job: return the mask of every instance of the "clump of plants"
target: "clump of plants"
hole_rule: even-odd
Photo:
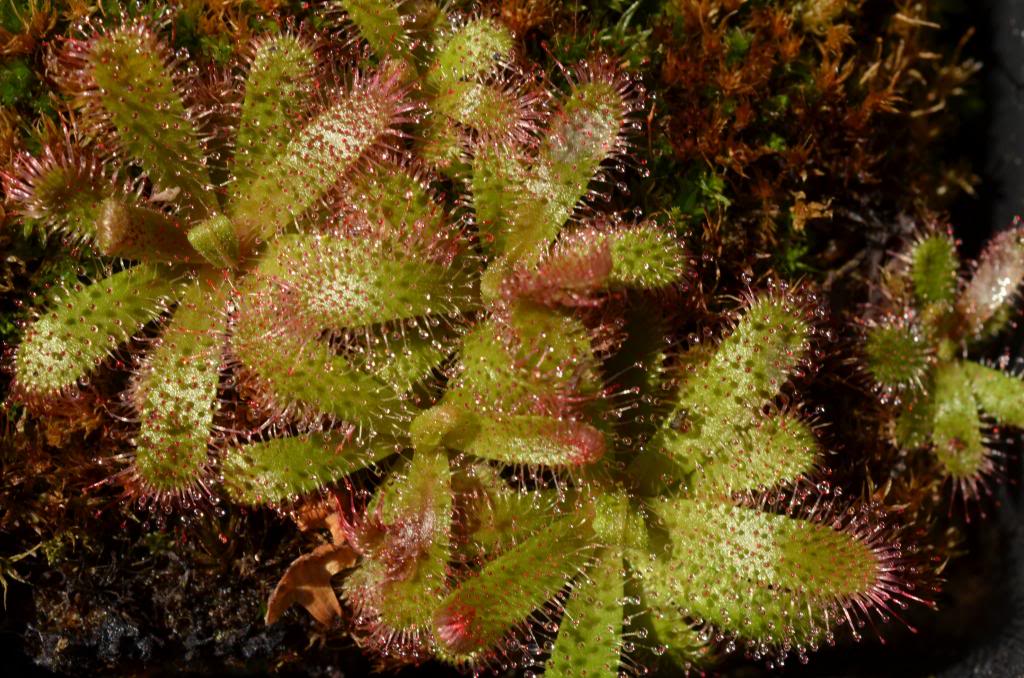
[[[684,239],[680,212],[643,219],[620,183],[643,162],[636,146],[649,106],[643,87],[607,54],[594,54],[547,74],[531,65],[512,26],[531,31],[558,14],[547,2],[513,2],[497,16],[443,9],[431,2],[341,1],[302,27],[246,38],[239,58],[217,50],[202,70],[178,62],[153,23],[141,19],[87,30],[62,46],[55,74],[71,104],[59,134],[37,153],[20,155],[4,179],[7,198],[23,220],[103,258],[108,271],[52,291],[13,354],[12,401],[39,412],[85,397],[96,378],[124,395],[116,422],[131,438],[113,479],[138,504],[170,514],[224,502],[231,513],[266,506],[292,516],[300,529],[331,535],[282,571],[264,617],[272,625],[298,602],[327,630],[339,626],[383,668],[437,661],[474,671],[518,669],[570,676],[615,676],[655,667],[699,673],[738,653],[775,666],[876,624],[901,619],[911,604],[933,605],[935,579],[895,516],[851,498],[830,482],[820,424],[799,395],[830,346],[825,307],[812,285],[749,278],[737,298],[712,297]],[[869,334],[867,367],[902,405],[934,401],[927,431],[942,460],[961,454],[966,394],[1011,424],[1009,376],[955,360],[963,319],[972,320],[971,341],[996,329],[1016,288],[998,285],[1020,267],[1016,235],[1000,239],[961,292],[952,240],[932,234],[937,243],[889,281],[894,311]],[[913,376],[888,379],[911,361],[892,361],[887,342],[918,350]],[[339,47],[336,31],[313,30],[338,19],[355,38]],[[933,391],[945,369],[961,381]]]
[[[1004,369],[968,359],[968,353],[996,337],[1012,323],[1016,298],[1024,275],[1024,240],[1019,226],[995,236],[968,275],[962,275],[955,242],[950,232],[934,227],[921,234],[889,268],[883,282],[888,308],[868,325],[864,346],[866,367],[884,401],[892,406],[894,413],[891,434],[895,445],[907,450],[928,449],[944,476],[950,478],[956,491],[968,499],[987,491],[999,468],[998,453],[992,446],[1003,427],[1021,428],[1024,424],[1020,403],[1024,401],[1024,382]]]
[[[302,524],[331,528],[332,540],[294,562],[269,603],[268,620],[275,620],[288,603],[299,602],[325,623],[342,614],[330,577],[349,568],[340,593],[352,612],[356,640],[388,664],[419,663],[431,657],[461,665],[539,667],[567,675],[613,675],[640,664],[642,651],[669,656],[686,670],[711,664],[714,651],[744,646],[752,657],[802,655],[830,639],[839,621],[858,628],[866,614],[898,615],[909,600],[923,600],[910,583],[918,574],[883,520],[805,484],[822,458],[809,422],[777,399],[784,384],[807,367],[819,309],[811,295],[782,288],[748,298],[730,335],[719,344],[666,351],[666,330],[629,312],[635,303],[657,314],[665,295],[684,293],[687,259],[676,240],[652,223],[633,224],[601,211],[592,187],[627,146],[635,95],[614,69],[593,60],[579,70],[536,141],[482,134],[472,118],[455,119],[462,162],[446,169],[468,194],[472,303],[460,305],[467,326],[420,408],[387,412],[408,427],[388,444],[402,453],[375,492],[344,490],[336,502],[312,507]],[[269,269],[269,295],[247,294],[256,316],[271,315],[261,337],[297,333],[311,343],[320,335],[374,339],[375,325],[405,322],[422,331],[428,314],[388,287],[403,278],[380,256],[357,278],[370,289],[321,282],[320,261],[345,274],[345,258],[312,256],[312,267],[296,256]],[[276,439],[242,449],[239,464],[266,471],[244,492],[252,500],[275,500],[326,479],[322,438]],[[470,20],[441,43],[434,64],[460,63],[458,90],[486,92],[494,73],[475,65],[494,50],[474,50],[475,44],[509,44],[496,23]],[[375,190],[370,222],[400,234],[411,191],[391,206],[395,196]],[[452,328],[461,302],[448,289],[431,294],[428,309],[444,319],[425,334]],[[335,476],[382,457],[355,447]],[[481,119],[491,120],[509,111],[484,98]],[[371,412],[378,406],[367,396],[360,407]],[[310,384],[307,370],[298,368],[299,383]]]

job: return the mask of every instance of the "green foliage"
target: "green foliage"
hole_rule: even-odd
[[[113,350],[157,316],[176,297],[175,272],[159,265],[141,265],[117,273],[101,281],[88,285],[76,284],[74,288],[53,298],[48,309],[29,327],[17,352],[15,370],[16,390],[29,400],[65,391],[84,377]]]
[[[807,352],[811,328],[798,304],[784,298],[762,297],[749,307],[733,331],[712,355],[688,361],[675,402],[656,441],[655,450],[668,455],[683,477],[698,474],[700,492],[727,494],[742,490],[773,486],[812,471],[819,456],[817,445],[809,426],[797,415],[785,411],[767,419],[761,415],[762,408],[771,404],[781,387],[792,375]]]
[[[927,372],[931,357],[931,347],[915,325],[890,324],[874,328],[867,336],[864,347],[867,364],[874,378],[882,387],[894,390],[920,383],[921,379]]]
[[[936,304],[951,304],[957,289],[959,262],[953,241],[948,237],[935,234],[923,237],[915,243],[910,252],[910,275],[918,304],[923,308]]]
[[[574,8],[584,25],[573,31],[559,31],[554,34],[553,51],[558,58],[566,62],[578,61],[596,49],[612,54],[632,70],[645,66],[660,49],[652,38],[662,3],[655,0],[603,0],[589,3],[575,2]]]
[[[400,108],[399,69],[383,71],[379,79],[360,83],[351,91],[343,93],[330,105],[301,129],[296,137],[291,138],[281,153],[271,157],[253,178],[245,194],[239,197],[228,213],[238,228],[238,237],[245,247],[250,247],[258,241],[277,236],[342,180],[347,169],[390,134]]]
[[[566,605],[560,627],[558,641],[544,672],[549,676],[618,676],[622,647],[624,582],[621,572],[622,554],[618,549],[609,548],[600,557],[588,573],[587,578],[578,582],[573,588]]]
[[[256,50],[247,79],[241,119],[236,136],[233,170],[235,182],[231,188],[236,197],[245,195],[263,165],[282,153],[299,125],[298,121],[309,105],[308,101],[313,93],[315,58],[311,47],[298,38],[285,34],[265,40]]]
[[[827,525],[720,504],[704,504],[685,499],[659,501],[654,507],[671,545],[670,554],[650,560],[648,583],[653,598],[678,606],[691,616],[760,643],[773,644],[785,640],[794,644],[808,644],[827,632],[835,601],[851,600],[879,586],[882,567],[870,546]],[[701,565],[693,567],[694,553],[700,553]]]
[[[197,493],[215,473],[235,502],[283,506],[329,492],[354,471],[378,466],[384,478],[365,493],[346,483],[351,500],[318,553],[345,553],[315,577],[316,595],[336,601],[328,580],[346,562],[354,565],[341,587],[357,642],[390,665],[436,659],[475,667],[502,662],[535,668],[546,653],[552,675],[616,676],[647,636],[686,669],[708,662],[710,626],[725,629],[758,653],[802,651],[846,620],[855,626],[880,600],[900,604],[909,597],[900,552],[875,517],[867,527],[829,512],[836,499],[803,488],[823,457],[812,426],[790,394],[809,364],[817,312],[813,298],[782,286],[747,296],[715,343],[679,347],[669,327],[650,321],[678,302],[690,264],[674,231],[604,212],[598,196],[612,186],[642,103],[635,87],[608,59],[593,57],[567,73],[567,86],[530,97],[511,32],[493,18],[431,24],[401,14],[406,4],[339,3],[382,63],[348,87],[315,94],[319,53],[286,33],[255,42],[237,123],[202,114],[180,90],[211,83],[172,70],[156,35],[142,23],[103,33],[75,45],[78,73],[94,86],[81,100],[91,111],[111,172],[78,172],[96,181],[71,182],[70,162],[27,165],[34,172],[18,185],[24,212],[141,264],[93,285],[112,289],[97,303],[87,287],[30,329],[15,362],[37,396],[54,396],[148,324],[153,346],[132,384],[138,427],[134,476],[142,490],[162,500]],[[441,186],[463,197],[464,220],[442,205]],[[201,139],[235,139],[234,156],[204,148]],[[963,371],[958,377],[991,394],[1005,388]],[[551,651],[529,652],[534,634],[551,637]],[[110,185],[114,172],[135,182],[130,192]],[[98,343],[86,316],[99,313],[104,323]],[[428,50],[406,49],[413,25]],[[722,194],[709,174],[699,190],[708,195]],[[390,152],[394,146],[420,153],[416,162]],[[224,387],[232,387],[232,409],[219,407]],[[619,3],[625,27],[639,9]],[[200,136],[198,122],[228,126]],[[737,59],[751,47],[735,37]],[[794,498],[785,508],[767,493]]]
[[[358,29],[360,36],[367,41],[377,54],[390,57],[400,55],[408,46],[408,41],[396,3],[376,0],[339,0],[338,3]]]
[[[893,440],[904,448],[930,448],[943,473],[953,478],[956,489],[970,496],[978,492],[984,476],[995,468],[982,413],[989,415],[1003,426],[1022,427],[1024,420],[1019,415],[1020,379],[965,359],[967,351],[1006,327],[1024,272],[1024,237],[1018,227],[995,236],[984,252],[967,282],[960,286],[960,262],[950,237],[935,232],[921,237],[910,249],[905,262],[890,278],[892,305],[888,317],[869,326],[864,344],[867,369],[885,399],[895,403]]]
[[[35,78],[30,65],[22,59],[15,59],[0,66],[0,105],[10,107],[22,102],[31,96],[31,87]]]
[[[448,317],[476,313],[472,328],[462,337],[441,391],[406,424],[413,458],[448,459],[450,474],[425,470],[417,483],[402,463],[355,521],[354,540],[364,559],[344,584],[345,598],[357,613],[357,641],[389,662],[418,662],[429,656],[476,666],[510,659],[525,667],[538,664],[517,649],[535,626],[557,629],[548,670],[563,675],[615,675],[636,648],[628,637],[654,634],[675,646],[670,656],[686,666],[702,665],[712,653],[691,620],[723,623],[759,651],[815,643],[849,615],[867,614],[878,590],[899,599],[908,595],[897,577],[903,565],[843,521],[830,522],[810,509],[798,517],[741,506],[736,498],[765,489],[782,490],[813,474],[822,457],[817,440],[798,407],[779,408],[780,393],[808,367],[815,320],[814,300],[784,289],[750,298],[719,345],[671,351],[678,370],[666,370],[645,355],[626,400],[654,420],[636,440],[622,435],[635,421],[617,421],[606,385],[611,363],[635,364],[636,354],[598,351],[598,331],[584,323],[578,307],[598,306],[613,314],[621,298],[679,287],[688,264],[676,238],[651,224],[626,225],[615,219],[582,219],[573,216],[625,145],[622,138],[634,108],[627,85],[604,63],[594,62],[580,69],[539,144],[517,149],[457,127],[452,141],[470,156],[459,173],[485,257],[469,259],[475,269],[467,300],[442,311]],[[315,308],[312,334],[332,331],[337,324],[386,323],[439,311],[437,301],[421,309],[385,288],[407,276],[364,238],[358,246],[372,253],[358,282],[311,288],[302,254],[277,265],[267,256],[265,273],[284,281],[287,314],[267,324],[267,333]],[[665,347],[665,337],[640,319],[620,350]],[[658,622],[635,622],[627,591],[638,590],[659,612]],[[417,267],[421,284],[433,288],[434,271],[427,261]],[[751,560],[748,554],[763,533],[773,545]],[[442,585],[436,572],[443,561],[459,563]],[[529,480],[518,488],[493,469],[505,469]],[[445,506],[455,507],[446,532],[438,526]],[[770,561],[775,580],[759,579],[756,571]],[[460,296],[450,287],[430,294],[451,300]],[[403,247],[399,259],[415,261],[416,248]],[[447,45],[479,38],[477,27]],[[474,67],[471,63],[454,74],[460,85]],[[327,291],[344,302],[316,302]],[[296,252],[317,251],[312,241]],[[339,249],[332,261],[352,256]],[[368,199],[358,210],[373,213]],[[450,272],[435,279],[458,281]]]
[[[281,504],[291,499],[314,491],[333,479],[347,476],[395,453],[397,444],[383,436],[375,438],[366,444],[339,433],[317,434],[274,439],[240,446],[229,451],[223,461],[226,488],[234,501],[245,504]]]
[[[442,36],[437,57],[428,72],[427,79],[428,83],[439,90],[450,85],[488,74],[500,59],[507,58],[513,47],[513,40],[509,31],[498,23],[488,19],[479,19],[468,23],[449,36]]]
[[[188,486],[201,472],[206,462],[226,334],[226,301],[223,290],[201,278],[183,292],[175,313],[150,356],[136,389],[140,422],[136,454],[136,471],[155,492],[165,492]]]
[[[470,661],[502,641],[509,631],[522,624],[548,601],[554,598],[585,562],[590,541],[586,526],[580,524],[573,515],[557,518],[539,532],[503,553],[483,567],[478,574],[465,580],[437,606],[433,619],[435,634],[443,652]]]
[[[377,492],[364,520],[356,526],[355,545],[364,557],[357,568],[345,581],[344,596],[359,616],[360,622],[382,653],[396,655],[408,661],[421,660],[428,649],[433,610],[449,588],[446,568],[450,546],[453,499],[451,491],[451,471],[447,455],[436,450],[416,451],[410,462],[401,465]]]
[[[139,25],[109,33],[90,42],[80,77],[91,84],[97,96],[99,108],[108,116],[127,155],[140,163],[158,190],[181,190],[180,209],[200,219],[215,208],[215,200],[199,143],[198,134],[165,63],[169,57],[155,35]]]
[[[970,382],[970,387],[982,411],[994,418],[997,424],[1020,428],[1024,428],[1024,382],[1019,377],[1006,374],[1002,371],[972,362],[964,362],[961,366]]]
[[[524,625],[562,617],[547,669],[558,675],[614,675],[636,644],[625,641],[633,624],[645,624],[642,635],[665,639],[660,652],[686,668],[705,664],[713,653],[686,619],[698,619],[733,633],[761,653],[783,646],[805,649],[823,639],[846,614],[866,613],[871,597],[884,590],[899,598],[910,594],[899,585],[900,564],[845,520],[830,521],[811,509],[800,515],[781,515],[735,504],[738,493],[783,487],[812,473],[822,454],[809,425],[795,411],[772,408],[777,394],[805,363],[813,333],[813,304],[789,291],[753,297],[731,332],[716,348],[696,347],[681,357],[676,389],[658,415],[661,425],[640,449],[618,448],[614,425],[595,418],[586,433],[560,420],[560,436],[537,410],[560,389],[588,394],[588,374],[601,371],[600,365],[581,360],[588,335],[542,320],[560,315],[555,307],[531,307],[517,300],[509,333],[493,320],[465,338],[462,369],[439,404],[413,421],[412,438],[416,450],[447,448],[510,466],[570,471],[570,495],[553,507],[555,517],[538,527],[528,527],[518,545],[483,558],[483,564],[440,602],[434,617],[434,639],[442,656],[457,662],[481,663],[510,651]],[[645,622],[633,622],[626,591],[640,588],[652,611]],[[529,340],[528,328],[543,338],[546,351],[526,360],[517,356]],[[652,483],[658,458],[671,460],[666,482]],[[608,405],[597,390],[581,399],[595,412]],[[569,456],[550,441],[571,441],[578,453]],[[536,368],[520,376],[513,366],[523,361]],[[666,393],[655,371],[651,390]],[[602,440],[601,455],[593,452],[596,439]],[[633,463],[612,465],[609,459],[627,459]]]
[[[151,354],[141,362],[131,401],[139,417],[134,474],[136,492],[164,501],[197,492],[209,471],[218,388],[229,356],[263,366],[282,377],[277,389],[331,389],[315,376],[341,360],[340,374],[353,372],[318,336],[290,335],[269,351],[262,335],[247,343],[244,323],[236,341],[229,341],[229,316],[240,303],[237,295],[228,303],[232,286],[265,303],[274,292],[276,281],[260,274],[268,240],[299,227],[297,219],[338,184],[349,167],[389,136],[405,107],[394,69],[366,76],[351,88],[325,92],[323,106],[309,100],[316,64],[310,45],[284,33],[255,43],[239,122],[218,132],[238,139],[231,175],[221,155],[205,152],[196,122],[204,113],[183,95],[210,83],[174,70],[167,48],[145,22],[137,21],[69,44],[62,62],[68,70],[59,78],[78,96],[93,127],[87,135],[66,129],[65,140],[45,148],[39,157],[21,156],[8,190],[20,210],[49,229],[64,231],[107,254],[143,262],[89,286],[78,286],[29,328],[16,356],[15,370],[19,393],[32,402],[57,396],[81,381],[108,355],[163,314],[166,318]],[[251,476],[227,478],[232,487],[260,487],[275,499],[309,487],[302,467],[292,468],[293,478],[284,478],[287,453],[278,449],[267,455],[276,477],[258,463],[230,463],[229,470]],[[343,382],[348,397],[332,410],[360,425],[366,399],[394,397],[394,390],[371,374],[361,373]],[[364,255],[354,278],[331,266],[318,271],[339,277],[336,293],[366,270]],[[418,278],[410,295],[393,295],[420,309],[415,300],[443,290],[421,288]],[[223,176],[232,189],[224,205],[210,177]],[[295,375],[283,362],[288,356],[319,372]],[[425,372],[420,365],[406,377],[405,391]],[[321,483],[336,479],[324,462]],[[91,136],[98,136],[102,143],[83,144]],[[368,288],[347,291],[357,296]]]

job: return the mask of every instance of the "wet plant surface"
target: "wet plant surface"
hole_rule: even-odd
[[[21,673],[366,675],[370,670],[563,674],[721,672],[731,675],[956,675],[963,657],[983,675],[1002,676],[1020,653],[1017,532],[1019,460],[1016,286],[1023,273],[1017,230],[992,239],[974,225],[1004,208],[978,139],[994,107],[988,20],[948,3],[609,2],[594,8],[535,0],[438,7],[429,2],[54,3],[31,0],[1,14],[0,142],[6,178],[0,311],[7,397],[0,426],[0,574],[6,597],[1,634]]]

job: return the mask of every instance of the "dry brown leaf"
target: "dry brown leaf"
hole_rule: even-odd
[[[265,624],[274,624],[291,605],[297,603],[303,606],[318,623],[329,627],[342,615],[341,607],[330,581],[333,575],[356,564],[356,553],[345,544],[325,544],[318,547],[312,552],[301,556],[291,563],[272,593],[268,602]]]

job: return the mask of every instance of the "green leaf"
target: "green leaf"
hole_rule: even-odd
[[[787,299],[766,295],[753,300],[731,334],[716,348],[693,349],[682,365],[683,381],[679,388],[676,404],[650,447],[665,452],[677,465],[677,471],[701,477],[699,491],[708,496],[777,485],[813,470],[819,449],[810,428],[794,414],[765,415],[760,410],[773,402],[783,383],[793,374],[808,348],[811,329],[800,307]]]
[[[426,633],[430,627],[433,611],[448,590],[447,565],[450,555],[450,535],[452,516],[451,474],[447,455],[442,451],[427,450],[414,452],[411,463],[392,475],[380,490],[367,510],[367,516],[383,528],[383,534],[366,547],[366,557],[359,567],[345,582],[345,597],[364,616],[376,618],[376,626],[384,625],[385,632],[410,637]]]
[[[195,486],[206,465],[223,354],[226,325],[226,297],[222,290],[212,286],[209,280],[201,279],[192,284],[184,293],[173,317],[148,360],[136,389],[141,427],[136,442],[135,470],[146,488],[157,493],[179,493]]]
[[[778,416],[759,420],[744,426],[737,422],[722,428],[720,440],[713,440],[713,427],[697,439],[687,441],[705,445],[703,452],[699,448],[686,450],[683,456],[681,442],[685,436],[676,439],[668,446],[677,460],[685,458],[698,460],[694,494],[704,497],[725,497],[737,492],[776,487],[786,482],[808,475],[814,470],[821,451],[810,427],[795,414],[783,414]]]
[[[398,8],[399,2],[392,0],[339,0],[338,4],[343,8],[351,21],[356,26],[361,37],[366,40],[377,56],[381,58],[393,58],[402,56],[408,48],[409,37],[403,25],[403,20]]]
[[[443,116],[429,116],[420,128],[418,149],[419,157],[446,177],[461,181],[470,173],[465,151],[466,132],[453,119]]]
[[[955,245],[950,237],[940,234],[934,234],[923,237],[915,244],[910,253],[911,268],[910,273],[916,297],[922,309],[933,304],[952,305],[956,295],[958,282],[959,259],[957,255]]]
[[[233,499],[237,502],[251,505],[282,502],[319,489],[357,471],[370,466],[399,451],[400,447],[391,439],[379,435],[363,442],[341,433],[325,433],[277,439],[232,448],[225,457],[222,468],[225,486]]]
[[[445,88],[462,80],[467,80],[487,74],[504,60],[508,60],[514,43],[512,35],[506,27],[490,18],[479,18],[464,25],[439,46],[436,59],[428,71],[427,82],[439,92],[443,94]]]
[[[916,326],[910,324],[904,325],[893,325],[881,324],[870,328],[864,346],[867,367],[871,375],[880,386],[892,390],[899,390],[908,388],[918,391],[922,388],[922,381],[930,366],[932,351],[926,339]]]
[[[289,318],[283,314],[292,310],[279,299],[254,292],[243,293],[232,343],[233,351],[257,390],[272,409],[291,412],[296,416],[308,418],[326,415],[379,432],[399,433],[403,422],[411,416],[411,406],[391,385],[359,369],[343,356],[336,355],[326,343],[307,336],[306,332],[293,333],[289,327]]]
[[[501,152],[500,148],[485,148],[480,149],[474,156],[470,184],[476,226],[480,232],[481,245],[488,254],[497,255],[507,251],[509,241],[516,226],[514,216],[527,199],[526,180],[527,167],[513,155]]]
[[[684,381],[680,391],[680,400],[685,407],[693,407],[710,398],[723,400],[718,405],[735,406],[747,409],[759,409],[773,400],[784,382],[791,378],[807,352],[810,344],[811,329],[799,304],[784,298],[764,295],[753,300],[740,317],[735,329],[720,345],[708,365]]]
[[[652,605],[645,599],[649,612],[647,618],[654,636],[647,639],[654,643],[656,654],[660,654],[685,672],[695,672],[713,663],[712,649],[708,642],[702,639],[700,632],[687,621],[683,613],[670,605]]]
[[[926,389],[925,393],[914,399],[909,400],[901,409],[894,423],[893,434],[894,440],[899,447],[906,449],[913,449],[930,445],[932,440],[934,412],[935,406],[933,394]]]
[[[549,305],[557,303],[572,305],[598,292],[626,289],[658,289],[679,282],[685,270],[684,252],[675,237],[649,224],[607,232],[586,228],[565,236],[556,243],[551,252],[543,257],[537,266],[521,267],[503,283],[503,294],[506,298],[527,297]]]
[[[601,382],[586,328],[577,319],[542,308],[517,303],[507,319],[491,318],[470,332],[463,340],[461,356],[462,372],[452,380],[443,402],[468,413],[500,416],[544,413],[556,416],[564,415],[562,402],[598,395]]]
[[[871,594],[883,576],[883,567],[871,548],[851,534],[812,522],[723,504],[664,498],[652,506],[662,521],[660,527],[668,537],[664,552],[651,557],[642,567],[645,590],[657,607],[670,605],[726,631],[732,631],[748,639],[773,644],[798,644],[817,639],[834,623],[843,619],[842,607],[856,597]]]
[[[15,357],[16,390],[29,398],[54,395],[73,386],[112,351],[164,311],[178,289],[176,268],[154,264],[143,264],[115,274],[105,279],[84,287],[78,286],[64,298],[56,297],[50,302],[49,307],[28,329]]]
[[[811,328],[799,306],[785,298],[763,295],[752,301],[729,336],[725,338],[707,362],[686,376],[679,391],[680,410],[714,413],[739,408],[748,412],[771,402],[785,382],[791,377],[808,350]]]
[[[607,447],[607,443],[601,431],[586,423],[534,415],[521,415],[501,418],[479,417],[473,426],[474,435],[457,449],[479,458],[499,461],[506,464],[516,464],[575,467],[594,463],[603,457]]]
[[[520,93],[514,89],[476,82],[457,81],[450,83],[438,94],[433,103],[434,112],[452,119],[459,124],[474,130],[482,140],[494,140],[505,139],[516,132],[516,127],[521,124],[523,111],[521,107]]]
[[[373,337],[370,344],[359,358],[352,361],[362,370],[374,375],[400,393],[405,393],[427,380],[443,361],[457,349],[459,334],[456,328],[439,328],[432,331],[422,328],[417,330],[386,332]]]
[[[300,126],[303,114],[310,106],[310,100],[313,95],[315,59],[312,48],[298,37],[283,33],[263,39],[259,44],[253,56],[245,86],[245,96],[235,146],[232,193],[234,202],[246,196],[253,179],[258,176],[264,166],[282,154]]]
[[[376,237],[371,232],[360,237],[342,238],[315,235],[291,235],[278,240],[261,262],[262,275],[273,277],[273,283],[288,288],[296,305],[293,311],[309,318],[321,329],[338,329],[364,327],[380,323],[436,316],[456,315],[472,306],[474,291],[468,276],[458,269],[437,262],[416,249],[415,244],[398,239]]]
[[[998,424],[1024,428],[1024,381],[1020,377],[1007,374],[999,370],[987,367],[971,361],[964,361],[961,365],[970,383],[972,391],[983,411],[994,418]]]
[[[99,103],[109,115],[125,151],[140,163],[159,190],[180,189],[183,195],[179,203],[194,219],[203,218],[217,209],[217,202],[205,163],[196,128],[186,110],[165,63],[166,49],[155,35],[139,23],[113,31],[94,40],[89,57],[89,69],[97,89]]]
[[[480,573],[465,580],[441,602],[433,616],[434,635],[442,651],[461,660],[470,660],[495,647],[514,629],[526,623],[532,614],[554,598],[563,588],[569,584],[591,555],[589,527],[579,516],[571,514],[553,520],[547,529],[517,545],[483,567]]]
[[[623,639],[624,565],[620,548],[606,548],[582,578],[575,583],[568,600],[551,657],[547,663],[544,674],[550,678],[618,678]]]
[[[530,536],[543,532],[557,515],[558,500],[553,491],[531,489],[513,488],[500,477],[498,468],[482,462],[475,462],[453,478],[453,482],[465,519],[459,521],[459,525],[465,532],[465,539],[456,541],[457,555],[465,563],[479,562],[503,552]]]
[[[613,263],[608,285],[613,288],[655,289],[679,282],[686,266],[683,248],[676,237],[652,225],[641,225],[613,232],[609,237],[610,256]]]
[[[527,177],[526,190],[529,199],[518,205],[513,221],[515,228],[508,236],[507,251],[517,261],[534,262],[546,246],[552,242],[569,219],[578,203],[586,196],[590,182],[597,176],[602,163],[617,152],[626,103],[611,82],[595,79],[577,85],[567,101],[555,115],[554,122],[545,133],[537,162]]]
[[[937,458],[947,473],[957,479],[975,478],[983,469],[988,455],[981,432],[981,422],[970,379],[959,362],[943,364],[935,372],[933,423],[933,440]]]
[[[563,204],[575,203],[584,196],[587,185],[597,174],[601,164],[614,154],[619,144],[626,105],[612,80],[599,77],[576,84],[567,100],[555,115],[542,144],[539,155],[542,174],[547,176],[552,185],[564,194]],[[570,199],[569,190],[576,196]]]
[[[97,222],[95,238],[98,249],[105,255],[150,262],[196,262],[200,258],[190,244],[184,226],[177,220],[160,211],[145,207],[117,198],[108,198],[102,204],[99,218]]]
[[[1024,278],[1024,227],[1019,227],[1001,233],[992,239],[981,256],[977,268],[958,299],[958,306],[971,334],[996,334],[1009,324],[1011,315],[1005,311],[1011,308],[1018,297],[1020,286]]]
[[[402,69],[389,64],[374,76],[361,81],[347,92],[336,95],[334,102],[302,129],[283,150],[262,167],[260,173],[252,179],[245,196],[238,196],[231,215],[244,241],[268,239],[280,233],[338,183],[353,164],[392,131],[397,114],[403,108],[401,88]]]
[[[382,166],[373,166],[353,177],[347,196],[352,207],[364,213],[372,224],[379,224],[386,233],[397,235],[408,232],[414,224],[423,224],[421,239],[428,243],[432,237],[447,237],[449,227],[442,201],[430,191],[425,180],[418,177],[411,168],[389,163]]]
[[[8,198],[25,217],[44,226],[49,232],[67,235],[72,242],[89,242],[95,237],[97,223],[102,212],[103,201],[112,194],[114,186],[102,175],[100,160],[94,156],[92,149],[69,141],[58,141],[44,147],[38,158],[22,153],[15,158],[13,171],[5,178],[4,189]]]
[[[241,258],[240,245],[234,224],[224,214],[217,214],[210,218],[202,221],[192,227],[189,231],[187,236],[190,244],[204,259],[212,265],[219,268],[232,269],[236,268]]]

